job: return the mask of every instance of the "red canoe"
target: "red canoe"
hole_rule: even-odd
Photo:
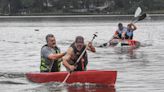
[[[71,73],[71,74],[67,80],[66,83],[78,83],[76,82],[85,83],[93,83],[106,85],[110,86],[114,86],[116,81],[117,73],[117,71],[102,71],[90,70],[88,71],[80,71]],[[33,82],[39,83],[54,82],[63,82],[63,81],[67,75],[69,73],[67,72],[53,72],[49,73],[27,73],[26,75],[27,79]]]
[[[112,39],[114,40],[110,41],[110,43],[105,43],[99,46],[100,47],[129,47],[132,48],[130,47],[135,48],[139,48],[140,44],[140,42],[135,40],[124,40],[116,39]]]
[[[113,39],[113,42],[110,42],[110,46],[117,46],[119,44],[117,43],[122,43],[120,44],[119,45],[123,46],[136,47],[136,48],[140,46],[140,42],[135,40],[125,40]],[[120,41],[121,41],[122,42],[120,42]]]

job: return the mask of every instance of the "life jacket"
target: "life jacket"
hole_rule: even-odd
[[[122,30],[118,29],[116,30],[115,34],[117,34],[121,40],[122,36],[122,33],[127,31],[127,28],[125,27],[124,26]]]
[[[54,60],[53,62],[50,60],[47,61],[45,57],[41,56],[41,60],[40,69],[41,72],[59,72],[60,71],[61,63],[62,59]],[[54,52],[51,53],[57,54],[60,53],[60,49],[56,46],[57,47],[53,48]],[[47,44],[42,47],[42,48],[46,46],[47,46]],[[53,64],[53,65],[52,66],[52,64]],[[50,71],[50,69],[51,69],[51,70]]]
[[[133,31],[129,30],[131,31],[126,31],[125,37],[126,35],[125,39],[132,39],[133,37]]]
[[[85,71],[86,69],[86,65],[87,67],[88,61],[87,52],[85,51],[84,55],[82,57],[79,62],[78,62],[76,66],[78,67],[73,71]],[[80,51],[79,52],[75,46],[75,43],[73,43],[73,45],[72,43],[70,47],[72,47],[74,52],[74,56],[75,54],[74,58],[71,58],[71,62],[72,60],[74,65],[78,59],[84,50],[85,50],[86,46],[83,46],[82,50]]]

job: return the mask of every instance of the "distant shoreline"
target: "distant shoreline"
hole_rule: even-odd
[[[87,21],[87,19],[92,20],[104,20],[105,22],[105,19],[110,20],[130,20],[134,18],[134,15],[50,15],[46,16],[0,16],[0,21],[11,21],[22,20],[20,21],[24,20],[22,21],[27,20],[28,22],[28,19],[33,19],[34,21],[37,20],[35,21],[44,20],[52,20],[50,19],[55,20],[59,20],[60,22],[60,20],[64,21],[65,20],[70,20],[71,22],[71,19],[75,19],[80,20],[86,19]],[[152,20],[164,20],[164,14],[148,14],[148,16],[150,16]]]
[[[69,14],[68,15],[62,14],[64,15],[60,14],[62,15],[40,15],[34,16],[36,15],[32,16],[34,15],[27,15],[21,16],[23,15],[19,16],[0,16],[0,17],[4,18],[9,17],[7,18],[12,17],[10,18],[19,17],[116,17],[114,16],[118,17],[117,16],[121,17],[125,17],[130,16],[128,17],[133,16],[135,15],[106,15],[108,14],[103,15],[105,14],[99,15],[100,14],[96,15],[97,14],[93,15],[95,14],[91,15],[89,14],[88,16],[87,14],[85,15],[86,14],[82,15],[84,14],[80,15],[75,14],[77,15]],[[164,14],[149,14],[147,15],[154,16],[164,16]]]

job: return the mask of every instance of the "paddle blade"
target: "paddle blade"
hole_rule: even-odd
[[[135,23],[144,19],[147,17],[147,14],[145,13],[143,14],[136,19],[132,21],[134,22],[132,23]]]
[[[135,12],[135,13],[134,17],[138,17],[141,13],[142,11],[140,7],[138,7]]]
[[[144,15],[143,13],[140,17],[139,15],[138,21],[145,19],[147,16],[145,12]]]
[[[121,47],[122,46],[120,41],[116,46],[117,47]]]
[[[105,43],[99,46],[100,47],[105,47],[109,44],[107,43]]]

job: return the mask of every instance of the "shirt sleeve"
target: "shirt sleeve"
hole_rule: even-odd
[[[41,50],[41,55],[46,58],[48,58],[49,55],[52,54],[51,49],[50,51],[47,47],[43,47]]]

